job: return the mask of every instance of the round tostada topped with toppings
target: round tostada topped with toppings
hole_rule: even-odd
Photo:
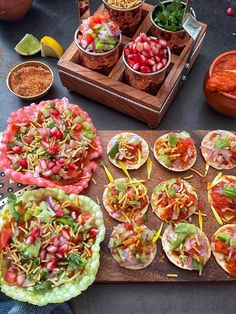
[[[120,178],[115,180],[107,185],[104,191],[103,198],[103,204],[110,216],[119,221],[124,222],[128,220],[135,221],[143,217],[146,212],[148,208],[149,203],[149,199],[147,193],[147,189],[142,183],[142,181],[134,179],[130,180],[129,178]]]
[[[155,157],[160,164],[166,168],[170,170],[178,172],[187,170],[191,168],[195,164],[197,157],[197,152],[194,140],[191,138],[189,133],[185,131],[179,133],[171,132],[162,136],[156,140],[153,151]]]
[[[94,282],[99,265],[100,242],[104,240],[105,230],[101,209],[96,203],[86,196],[79,196],[74,194],[68,195],[58,189],[39,189],[30,192],[26,192],[18,199],[13,194],[8,197],[8,201],[1,212],[0,221],[0,273],[1,291],[12,298],[41,306],[50,303],[63,302],[78,295]]]
[[[207,134],[203,139],[201,145],[201,151],[204,158],[207,163],[212,167],[219,170],[228,169],[233,169],[236,165],[236,136],[232,133],[228,131],[222,130],[215,130],[217,131],[212,131]]]
[[[222,219],[224,221],[228,223],[236,223],[236,177],[228,175],[222,175],[222,173],[219,173],[212,182],[208,184],[208,200],[210,204],[217,212]]]
[[[222,226],[215,232],[212,238],[211,243],[212,252],[218,264],[227,272],[231,275],[235,277],[236,277],[236,225],[234,224],[227,224],[229,225]]]
[[[113,229],[109,243],[110,250],[113,257],[121,267],[135,270],[142,269],[146,267],[151,264],[156,254],[157,249],[156,247],[156,243],[153,242],[154,232],[144,225],[140,225],[132,224],[130,222],[127,222],[116,225]]]
[[[147,142],[143,138],[136,134],[128,132],[124,132],[116,135],[109,141],[107,148],[107,154],[110,161],[116,166],[120,168],[119,161],[123,163],[127,169],[137,169],[141,167],[145,163],[147,159],[149,154],[149,150]]]
[[[165,230],[162,237],[162,245],[166,255],[171,262],[177,266],[183,269],[192,270],[197,270],[201,273],[203,267],[209,259],[211,254],[211,250],[209,242],[204,232],[194,225],[187,223],[179,223],[175,225],[169,225]]]
[[[93,171],[98,167],[94,160],[102,155],[102,148],[100,140],[93,125],[91,120],[86,112],[76,105],[69,104],[67,99],[63,98],[62,100],[57,99],[53,101],[43,101],[38,104],[31,104],[30,106],[21,108],[9,116],[7,130],[3,133],[2,144],[0,147],[0,167],[4,170],[5,174],[15,181],[25,184],[31,184],[43,187],[60,188],[69,193],[80,193],[83,189],[87,187]]]
[[[152,209],[158,217],[162,220],[166,222],[175,221],[173,222],[185,220],[193,214],[197,210],[198,204],[198,198],[197,194],[191,184],[184,180],[180,178],[176,179],[175,178],[168,180],[161,183],[154,188],[153,193],[151,199],[151,203]]]

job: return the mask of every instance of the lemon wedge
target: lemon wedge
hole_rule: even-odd
[[[15,47],[15,51],[20,54],[24,56],[28,56],[33,55],[39,52],[41,48],[40,47],[40,43],[38,39],[31,34],[26,34]]]
[[[48,36],[44,36],[41,40],[41,53],[42,57],[55,57],[59,59],[60,59],[64,52],[64,50],[60,43],[55,39],[52,37]]]

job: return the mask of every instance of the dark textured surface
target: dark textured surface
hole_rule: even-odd
[[[77,18],[75,1],[69,0],[65,1],[61,0],[53,1],[40,0],[34,1],[32,10],[21,22],[15,23],[0,22],[0,131],[6,127],[6,119],[10,113],[23,105],[28,104],[10,94],[6,87],[5,80],[8,72],[11,67],[25,60],[35,60],[39,59],[47,63],[53,68],[55,76],[55,83],[53,89],[45,98],[59,98],[66,95],[73,103],[79,103],[91,116],[98,129],[145,129],[146,125],[73,93],[69,93],[65,88],[61,86],[56,68],[57,59],[43,59],[39,56],[25,58],[16,54],[13,48],[18,41],[27,33],[31,33],[40,38],[47,34],[55,37],[67,48],[73,39],[73,34],[77,25]],[[224,284],[171,284],[157,285],[153,284],[143,285],[105,285],[95,284],[80,296],[73,300],[72,303],[75,313],[193,313],[235,313],[235,301],[233,297],[235,290],[234,285]],[[193,5],[199,19],[208,24],[208,31],[202,51],[187,80],[182,87],[159,127],[161,129],[208,129],[221,128],[235,130],[236,119],[223,116],[214,111],[205,102],[202,90],[202,82],[210,61],[221,52],[235,49],[236,35],[236,17],[227,17],[226,12],[227,7],[232,6],[236,9],[234,0],[194,0]],[[93,9],[101,2],[92,0]],[[149,0],[148,3],[155,3]]]

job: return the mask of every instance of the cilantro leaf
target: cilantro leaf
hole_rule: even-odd
[[[15,221],[18,221],[22,219],[22,215],[15,210],[15,208],[16,206],[21,204],[21,201],[17,203],[17,198],[15,194],[9,194],[8,198],[7,203],[9,207],[10,214],[14,217]]]
[[[108,151],[108,156],[113,159],[114,159],[116,155],[119,151],[119,142],[116,142],[109,152]]]
[[[198,271],[202,270],[203,267],[204,266],[195,259],[193,259],[192,262],[193,266],[195,270],[200,270]]]
[[[77,269],[81,269],[86,265],[87,261],[86,259],[81,257],[80,255],[76,254],[72,254],[68,257],[69,267],[70,267],[72,271],[76,271]]]

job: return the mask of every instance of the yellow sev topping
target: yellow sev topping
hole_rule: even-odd
[[[203,220],[201,211],[199,209],[198,214],[198,218],[199,226],[200,230],[203,230]]]
[[[150,155],[147,160],[147,175],[149,181],[151,179],[152,165],[152,161]]]
[[[213,206],[211,206],[211,209],[217,222],[219,223],[217,224],[223,225],[223,221],[222,220]]]

